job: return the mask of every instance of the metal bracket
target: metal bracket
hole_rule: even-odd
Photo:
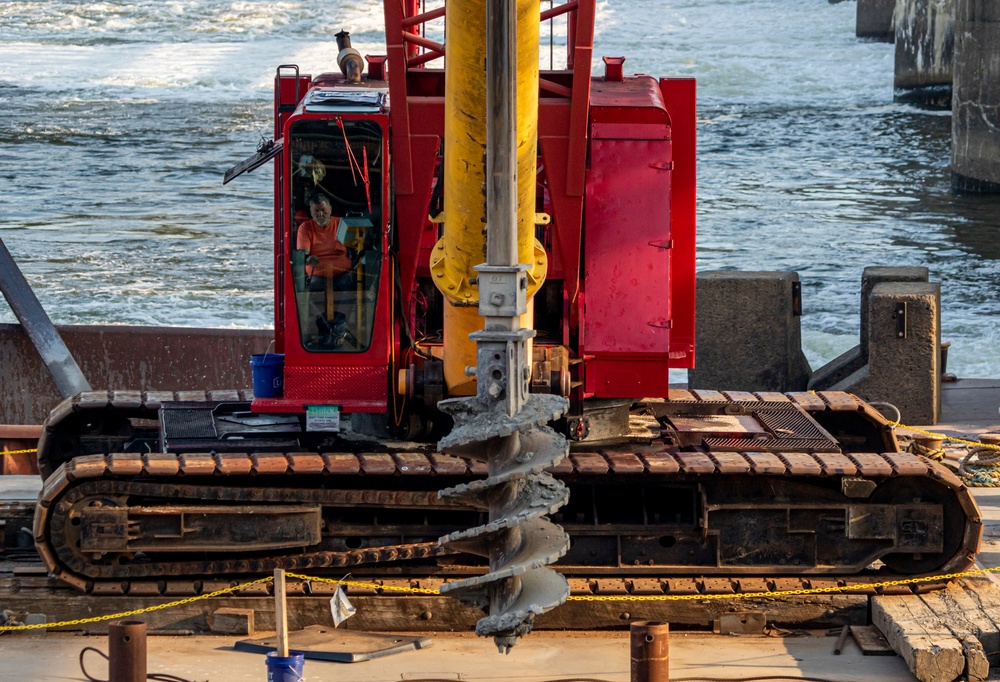
[[[907,302],[896,302],[893,314],[896,326],[896,337],[904,340],[907,336],[906,319],[906,314]]]
[[[792,316],[802,316],[802,300],[801,281],[792,281]]]

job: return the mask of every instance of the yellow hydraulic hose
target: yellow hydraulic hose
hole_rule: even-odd
[[[445,296],[444,325],[444,374],[448,395],[474,395],[476,382],[465,375],[466,366],[476,366],[476,346],[467,336],[483,327],[478,312],[478,286],[469,282],[478,275],[472,267],[486,262],[485,152],[486,148],[486,67],[485,62],[486,0],[448,0],[446,18],[447,52],[445,61],[444,232],[434,250],[430,262],[434,283]],[[533,327],[531,297],[544,280],[547,264],[544,249],[534,238],[538,108],[539,0],[517,0],[517,30],[518,238],[519,262],[531,265],[528,275],[529,312],[521,319],[522,327]]]

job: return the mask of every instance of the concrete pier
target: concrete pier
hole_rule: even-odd
[[[995,0],[955,0],[955,33],[954,82],[952,106],[952,157],[953,187],[960,192],[1000,192],[1000,4]]]
[[[894,84],[896,101],[912,103],[933,108],[949,108],[951,99],[952,79],[955,40],[954,27],[954,5],[956,0],[897,0],[894,13],[895,35],[895,65]]]
[[[798,273],[792,272],[706,271],[697,274],[697,304],[696,345],[699,353],[696,367],[689,372],[688,386],[695,389],[718,389],[748,391],[794,391],[806,389],[811,370],[801,348],[801,294]]]
[[[860,38],[866,38],[882,42],[894,42],[894,25],[893,18],[896,0],[857,0],[856,15],[856,36]]]

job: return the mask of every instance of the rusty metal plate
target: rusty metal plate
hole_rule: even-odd
[[[180,470],[185,476],[210,475],[214,473],[216,469],[216,463],[213,455],[206,453],[182,453],[179,455],[180,465]]]
[[[818,394],[811,392],[790,392],[785,395],[793,402],[807,411],[822,411],[827,409],[827,405]]]
[[[596,453],[572,453],[569,458],[573,463],[576,472],[581,474],[596,475],[602,475],[607,474],[609,470],[609,466],[606,460],[600,455]]]
[[[817,393],[827,404],[832,411],[857,411],[862,408],[853,395],[845,392],[837,391],[823,391]]]
[[[113,397],[112,401],[117,409],[136,409],[141,407],[143,402],[142,393],[139,391],[133,391],[117,390],[112,393]]]
[[[616,474],[640,474],[644,472],[645,468],[644,464],[635,454],[620,452],[610,452],[605,455],[610,464],[611,470]]]
[[[114,475],[129,476],[135,476],[143,472],[143,464],[142,455],[138,453],[114,453],[107,456],[111,471]]]
[[[791,399],[783,393],[777,392],[754,392],[754,395],[760,400],[766,402],[772,402],[787,403],[791,402]]]
[[[830,475],[856,475],[858,471],[856,466],[847,456],[834,453],[815,453],[814,455],[821,465],[825,474]]]
[[[760,578],[746,578],[742,577],[735,580],[739,593],[744,593],[769,592],[770,588],[766,579]]]
[[[714,461],[719,473],[724,474],[739,474],[748,473],[751,468],[750,463],[740,453],[718,452],[713,452],[708,455],[710,459]]]
[[[67,463],[65,471],[67,480],[71,481],[77,478],[92,478],[103,476],[107,469],[107,466],[104,455],[90,455],[76,458]]]
[[[555,465],[546,469],[549,473],[559,475],[565,475],[572,474],[574,471],[573,461],[568,457],[566,457]],[[486,472],[473,471],[477,474],[481,473],[485,474]],[[479,465],[485,466],[483,463],[477,462],[475,463]]]
[[[324,459],[320,455],[313,453],[288,453],[287,456],[291,466],[291,471],[297,474],[320,474],[324,472],[326,465]]]
[[[396,473],[396,464],[391,455],[384,453],[379,453],[375,454],[359,454],[358,458],[361,464],[361,471],[366,474],[379,475],[391,475]]]
[[[726,578],[702,578],[697,581],[702,592],[710,594],[733,594],[736,592],[732,581]]]
[[[692,452],[680,452],[675,454],[680,463],[682,473],[689,474],[713,474],[716,470],[715,463],[706,455],[702,453]]]
[[[905,476],[912,475],[919,476],[926,475],[928,471],[928,467],[924,460],[914,454],[908,453],[887,453],[883,455],[891,464],[892,468],[897,475]]]
[[[631,594],[638,595],[659,595],[664,593],[662,584],[660,580],[649,578],[636,578],[628,581],[629,590]]]
[[[723,391],[722,394],[732,401],[753,402],[759,402],[758,398],[753,392],[737,391]]]
[[[671,578],[665,582],[668,593],[680,595],[691,595],[700,594],[701,592],[695,579],[687,578]]]
[[[782,475],[786,473],[786,467],[783,461],[775,455],[771,453],[753,452],[744,452],[743,455],[750,463],[750,469],[752,473],[764,475]]]
[[[694,390],[693,393],[699,401],[704,401],[725,402],[726,400],[725,396],[720,391],[706,390]]]
[[[432,473],[432,466],[426,455],[419,453],[398,453],[393,455],[396,461],[397,469],[401,474],[418,475],[426,475]]]
[[[668,399],[670,402],[681,401],[694,401],[698,399],[689,391],[681,389],[668,389]]]
[[[789,474],[794,475],[822,475],[823,469],[819,463],[812,455],[805,453],[781,453],[776,456],[781,460],[785,462]]]
[[[659,475],[668,475],[680,472],[680,466],[677,460],[669,453],[642,453],[637,456],[644,462],[646,468],[650,474]]]
[[[221,453],[217,455],[218,459],[217,464],[218,471],[223,475],[245,475],[249,474],[253,467],[253,463],[250,457],[245,453]]]
[[[351,453],[334,453],[332,454],[323,454],[322,456],[326,464],[326,470],[329,474],[344,475],[353,475],[359,473],[360,469],[360,463],[357,456]]]
[[[434,472],[440,475],[465,475],[468,471],[465,460],[453,456],[435,453],[428,456],[430,462]]]
[[[887,460],[880,454],[868,453],[853,453],[849,456],[857,465],[859,473],[863,476],[890,476],[893,472],[893,468]]]
[[[257,474],[284,474],[288,472],[289,462],[285,455],[281,453],[257,453],[250,455],[253,466],[252,471]]]
[[[143,402],[147,409],[156,410],[160,408],[164,402],[171,402],[175,400],[174,392],[169,391],[148,391],[143,394]]]
[[[176,476],[180,470],[180,463],[177,457],[169,453],[150,453],[144,456],[145,460],[145,470],[147,474],[154,476]]]

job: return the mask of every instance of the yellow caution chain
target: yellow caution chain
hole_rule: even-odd
[[[657,601],[696,601],[748,599],[846,592],[951,580],[958,578],[1000,572],[1000,566],[963,572],[868,583],[803,589],[725,594],[653,595],[577,595],[568,597],[568,601],[592,602],[597,601],[622,602]],[[13,626],[0,626],[0,632],[34,630],[95,623],[125,618],[188,604],[239,591],[250,586],[272,582],[273,575],[260,579],[201,595],[158,605],[107,615],[49,623]],[[373,589],[381,591],[428,595],[441,595],[437,589],[386,585],[376,583],[324,578],[292,573],[286,573],[288,577],[307,581],[334,584],[341,586]]]
[[[24,449],[22,450],[6,451],[0,452],[0,456],[4,456],[24,454],[29,454],[36,453],[38,449]]]
[[[907,426],[899,422],[887,420],[890,425],[908,430],[913,432],[932,437],[973,446],[980,448],[1000,450],[1000,446],[950,436],[943,434],[928,431],[913,427]]]

